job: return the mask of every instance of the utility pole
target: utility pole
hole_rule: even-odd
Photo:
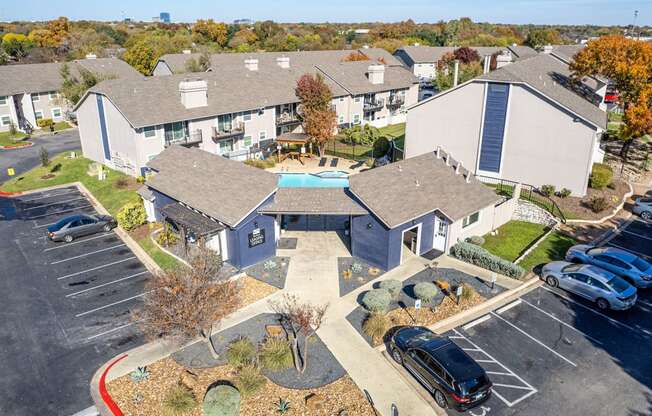
[[[636,40],[640,40],[640,33],[637,34],[636,29],[636,24],[639,11],[635,9],[634,13],[634,17],[632,26],[632,30],[633,34],[632,37],[638,39]]]

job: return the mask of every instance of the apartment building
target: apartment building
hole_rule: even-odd
[[[69,104],[59,93],[63,80],[60,69],[67,64],[72,74],[78,73],[81,68],[88,70],[103,78],[109,78],[132,79],[142,77],[139,73],[125,62],[114,58],[89,58],[65,63],[53,63],[10,65],[0,66],[0,132],[10,130],[12,125],[19,131],[28,132],[34,129],[39,129],[38,120],[43,119],[51,119],[55,122],[63,121],[66,117],[66,113],[71,109]]]
[[[405,121],[406,107],[417,102],[418,86],[416,78],[400,66],[387,66],[368,61],[348,62],[315,65],[309,68],[303,65],[293,66],[290,57],[278,56],[272,64],[262,65],[254,58],[245,58],[237,68],[225,68],[213,72],[150,77],[130,80],[107,80],[90,89],[76,107],[83,153],[86,157],[132,175],[142,175],[147,171],[147,162],[172,144],[196,147],[235,160],[258,158],[281,134],[301,132],[301,122],[295,90],[297,80],[305,73],[320,74],[333,92],[333,104],[340,126],[370,123],[380,126]]]

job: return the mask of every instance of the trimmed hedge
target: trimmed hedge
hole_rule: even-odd
[[[461,260],[510,277],[519,278],[525,273],[524,269],[517,265],[501,258],[491,253],[482,247],[466,242],[459,242],[451,248],[451,254],[455,257]]]
[[[129,231],[145,223],[146,221],[146,213],[142,201],[135,201],[137,202],[132,202],[125,205],[121,208],[117,215],[117,219],[118,223],[124,230]]]
[[[394,279],[386,279],[388,280],[381,281],[379,285],[380,289],[384,289],[388,291],[393,299],[398,299],[403,286],[402,282]]]
[[[416,297],[420,300],[425,303],[429,302],[435,298],[439,292],[438,287],[434,283],[428,282],[418,282],[414,287],[414,293]]]
[[[388,308],[391,301],[391,295],[389,291],[385,289],[373,289],[368,291],[363,295],[362,302],[363,306],[369,311],[373,313],[384,313]]]
[[[612,182],[613,176],[613,172],[612,168],[608,165],[601,163],[594,163],[592,169],[590,177],[590,187],[596,189],[603,189]]]

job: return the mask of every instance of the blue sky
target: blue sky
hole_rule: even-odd
[[[354,0],[252,0],[235,2],[231,0],[120,0],[103,1],[93,0],[0,0],[0,20],[47,20],[64,14],[72,19],[119,20],[124,15],[141,20],[149,20],[161,11],[170,11],[173,21],[193,21],[199,18],[212,18],[216,20],[229,22],[236,18],[269,19],[285,22],[297,22],[301,21],[322,22],[397,21],[411,18],[418,22],[433,22],[467,16],[476,21],[482,21],[506,23],[627,25],[632,23],[634,10],[639,10],[638,24],[652,25],[652,0]]]

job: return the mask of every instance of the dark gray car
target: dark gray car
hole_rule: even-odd
[[[111,216],[95,215],[78,214],[70,216],[64,218],[47,228],[47,237],[53,241],[60,241],[71,242],[75,239],[84,236],[101,232],[108,232],[117,226],[116,222]]]

